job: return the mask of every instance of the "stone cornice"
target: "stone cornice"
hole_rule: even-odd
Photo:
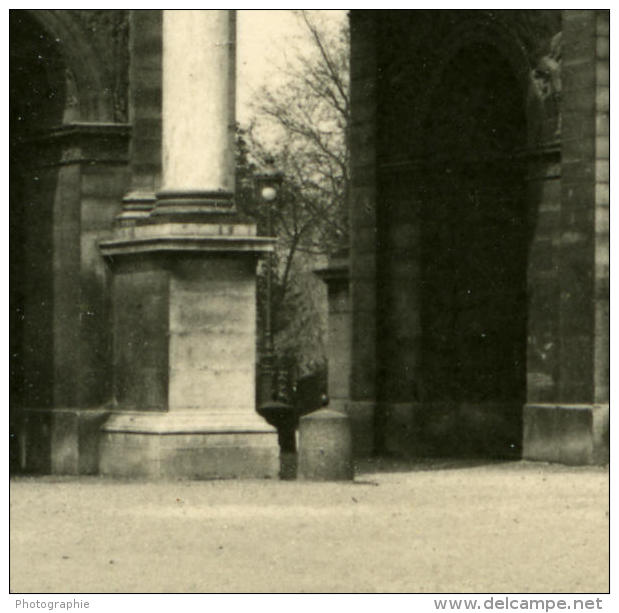
[[[273,251],[275,239],[273,237],[257,236],[253,224],[209,224],[191,223],[187,224],[163,223],[118,228],[112,238],[101,241],[99,245],[103,257],[113,257],[127,255],[168,252],[218,253],[243,253],[257,255]]]
[[[131,125],[123,123],[74,122],[27,135],[13,144],[25,163],[36,167],[64,165],[78,163],[128,163],[128,150]]]
[[[181,237],[162,236],[145,239],[101,241],[100,249],[104,257],[161,252],[197,252],[232,253],[247,253],[254,254],[267,253],[273,251],[272,241],[266,237],[233,237],[229,236],[213,237]]]
[[[435,156],[428,156],[409,158],[390,158],[385,156],[379,159],[378,165],[379,171],[390,173],[405,172],[416,169],[422,169],[444,163],[457,162],[469,165],[488,163],[503,162],[516,159],[531,159],[545,157],[561,157],[561,140],[541,143],[534,146],[529,146],[516,149],[510,152],[499,153],[488,156],[478,156],[473,151],[468,159],[454,158],[447,155]]]
[[[529,158],[536,158],[557,156],[561,155],[561,140],[555,140],[540,143],[535,145],[516,150],[515,154],[516,157]]]

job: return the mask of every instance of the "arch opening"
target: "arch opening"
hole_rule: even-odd
[[[53,282],[54,204],[59,169],[54,163],[54,153],[33,138],[63,123],[66,107],[66,67],[60,55],[57,43],[24,11],[10,11],[10,238],[9,242],[10,268],[10,400],[11,464],[14,469],[19,462],[18,438],[23,408],[49,407],[53,402],[53,316],[54,291]]]
[[[444,410],[454,428],[437,443],[441,448],[473,453],[509,456],[520,452],[522,425],[521,416],[526,394],[526,347],[527,309],[526,286],[527,262],[526,165],[521,154],[526,144],[526,119],[522,89],[508,61],[490,44],[473,43],[460,50],[446,67],[433,95],[432,114],[425,127],[426,181],[423,198],[421,248],[422,402]]]

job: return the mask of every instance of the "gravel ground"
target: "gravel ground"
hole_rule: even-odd
[[[285,481],[185,481],[163,482],[123,481],[100,478],[17,477],[10,482],[10,586],[13,593],[218,592],[522,592],[607,592],[609,588],[608,469],[599,468],[572,468],[528,462],[481,464],[436,461],[423,463],[366,463],[359,466],[354,483],[308,483]]]

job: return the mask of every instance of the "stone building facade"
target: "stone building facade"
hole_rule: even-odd
[[[331,295],[330,388],[332,403],[351,415],[357,453],[469,454],[585,463],[605,461],[608,451],[609,11],[351,11],[351,15],[352,181],[350,254],[323,273]],[[202,10],[188,24],[156,10],[25,10],[10,12],[11,183],[10,204],[11,449],[13,466],[41,472],[199,476],[243,474],[248,463],[260,474],[273,474],[276,435],[253,411],[255,261],[272,244],[236,216],[232,192],[230,130],[234,117],[234,14]]]
[[[352,166],[351,241],[348,283],[350,353],[340,362],[350,373],[348,388],[337,392],[357,426],[359,449],[412,454],[458,454],[524,458],[575,463],[605,462],[608,456],[609,345],[609,12],[592,10],[518,11],[351,11]]]

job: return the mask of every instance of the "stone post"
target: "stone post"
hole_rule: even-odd
[[[328,408],[324,408],[301,418],[299,428],[299,458],[298,467],[299,479],[323,481],[350,480],[354,479],[354,467],[352,457],[352,441],[349,417],[343,413]]]
[[[354,457],[364,457],[372,454],[373,444],[372,432],[367,417],[354,406],[350,409],[350,376],[352,359],[351,350],[352,335],[351,326],[351,308],[349,292],[349,266],[348,253],[341,253],[330,259],[328,267],[314,271],[326,284],[328,289],[328,340],[327,347],[328,369],[328,387],[329,405],[331,409],[349,414],[352,437],[352,445]]]

